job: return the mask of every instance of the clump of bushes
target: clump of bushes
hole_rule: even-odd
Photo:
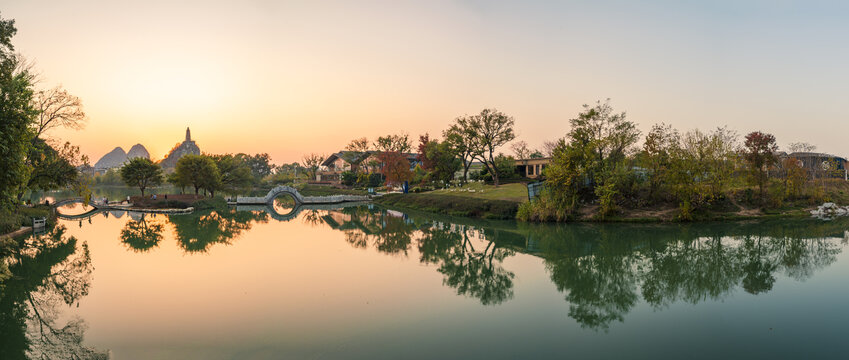
[[[13,213],[9,214],[0,215],[0,234],[4,234],[18,230],[23,226],[32,226],[32,218],[48,218],[50,222],[50,209],[46,206],[31,207],[33,208],[25,207],[19,207]]]

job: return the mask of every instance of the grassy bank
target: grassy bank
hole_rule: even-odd
[[[295,185],[296,189],[304,196],[320,196],[343,195],[367,195],[367,190],[357,189],[350,189],[342,188],[326,185],[304,184],[300,185]]]
[[[520,183],[504,184],[497,187],[492,185],[487,185],[480,183],[470,183],[458,188],[452,188],[432,191],[431,194],[447,195],[489,200],[501,200],[517,202],[524,202],[528,200],[527,185]]]
[[[487,199],[455,195],[449,195],[433,192],[413,194],[389,194],[375,198],[374,202],[387,206],[405,208],[455,216],[491,219],[514,219],[519,203],[514,201]]]

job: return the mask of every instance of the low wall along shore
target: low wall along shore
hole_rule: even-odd
[[[281,195],[290,195],[297,203],[306,205],[313,204],[332,204],[348,202],[356,202],[369,201],[370,197],[362,195],[341,195],[319,196],[302,196],[297,189],[287,186],[279,186],[269,191],[265,197],[236,197],[236,205],[265,204],[269,204],[277,197]]]

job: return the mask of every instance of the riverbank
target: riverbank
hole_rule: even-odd
[[[696,213],[692,220],[686,221],[680,219],[678,215],[680,210],[672,204],[638,208],[622,208],[614,215],[602,218],[598,215],[599,205],[583,205],[576,217],[569,222],[602,223],[671,223],[694,222],[731,221],[789,218],[805,218],[811,216],[810,210],[817,209],[816,205],[798,203],[774,209],[748,206],[735,202],[729,203]],[[489,199],[473,196],[433,191],[433,192],[402,194],[389,194],[374,198],[373,202],[386,206],[463,217],[487,219],[516,219],[519,209],[524,203],[516,201]]]

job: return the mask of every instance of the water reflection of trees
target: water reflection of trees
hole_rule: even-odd
[[[251,228],[255,222],[264,223],[268,221],[269,216],[266,212],[238,211],[231,209],[224,209],[199,212],[186,215],[178,215],[170,216],[169,220],[173,225],[176,238],[179,246],[188,253],[200,253],[207,252],[214,244],[230,244],[232,240]]]
[[[164,227],[161,223],[148,219],[146,214],[141,214],[139,220],[131,220],[127,222],[121,232],[120,239],[125,245],[137,252],[145,252],[159,245],[163,237],[162,233]]]
[[[372,248],[379,252],[391,255],[407,256],[414,245],[418,252],[422,263],[435,265],[439,272],[443,274],[443,284],[455,289],[458,294],[479,299],[482,304],[487,305],[499,304],[512,298],[514,274],[504,269],[501,263],[509,256],[513,255],[513,251],[500,247],[498,242],[492,241],[475,240],[473,235],[478,234],[473,228],[446,226],[428,222],[417,222],[399,212],[380,210],[372,210],[367,207],[352,207],[327,212],[321,218],[327,225],[344,233],[346,241],[356,248]]]
[[[849,223],[802,221],[692,225],[688,226],[580,225],[537,225],[502,222],[480,223],[472,220],[417,214],[414,219],[398,212],[357,207],[330,211],[321,216],[322,221],[333,228],[344,232],[346,241],[356,248],[370,248],[386,254],[405,255],[415,246],[422,263],[434,265],[443,276],[443,283],[462,295],[477,298],[484,305],[499,304],[512,298],[514,274],[503,267],[503,262],[517,251],[541,257],[557,290],[565,294],[570,316],[586,328],[605,330],[616,321],[621,322],[641,299],[658,310],[677,302],[695,303],[724,299],[739,288],[752,295],[771,292],[779,273],[800,281],[808,280],[816,271],[833,263],[842,249],[841,243],[827,238],[842,236]]]
[[[559,291],[566,293],[565,299],[570,305],[569,315],[585,327],[605,330],[614,321],[621,321],[637,302],[640,295],[652,308],[661,309],[677,302],[698,303],[703,301],[724,299],[739,287],[751,294],[767,293],[772,289],[778,273],[782,272],[794,279],[805,280],[818,270],[834,262],[842,249],[838,242],[821,237],[811,238],[797,237],[805,231],[788,231],[778,224],[751,224],[743,226],[694,226],[682,229],[675,227],[641,227],[612,225],[598,226],[575,225],[570,227],[550,227],[546,230],[531,228],[531,236],[537,236],[535,252],[544,258],[552,280]],[[826,236],[822,231],[835,224],[803,223],[789,225],[796,227],[807,227],[814,236]],[[831,236],[843,233],[832,228]]]
[[[0,283],[0,359],[46,358],[67,359],[88,359],[107,358],[106,354],[82,345],[85,326],[83,319],[74,318],[61,326],[59,322],[61,307],[74,305],[88,293],[91,282],[92,265],[88,248],[85,243],[80,244],[76,238],[64,236],[65,227],[56,227],[46,234],[33,237],[23,241],[5,244],[7,252],[2,254],[2,261],[8,264],[8,277]]]

